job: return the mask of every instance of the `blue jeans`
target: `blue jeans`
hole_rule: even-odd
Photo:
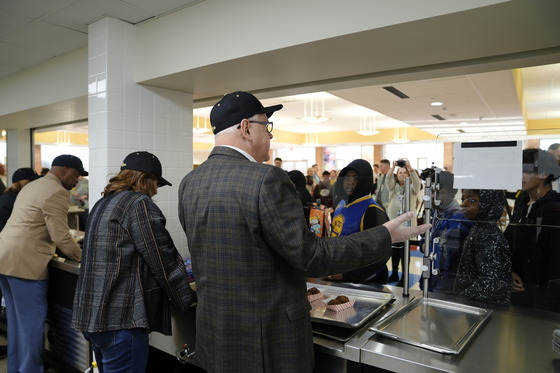
[[[44,327],[47,311],[47,300],[48,280],[29,280],[0,274],[0,283],[6,304],[9,343],[7,369],[7,373],[40,373],[44,372],[42,357],[44,347],[43,343]]]
[[[84,337],[91,343],[100,373],[138,373],[145,372],[148,357],[149,347],[149,334],[147,330],[143,328],[128,329],[100,332],[83,332]]]

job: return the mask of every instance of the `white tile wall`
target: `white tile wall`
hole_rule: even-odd
[[[187,242],[178,220],[178,187],[183,176],[192,169],[192,94],[138,85],[134,82],[136,33],[134,26],[113,18],[105,18],[89,25],[89,58],[88,69],[90,168],[90,207],[99,199],[109,177],[118,173],[121,162],[127,154],[137,150],[144,150],[156,154],[162,163],[164,177],[172,183],[174,187],[161,187],[154,199],[167,218],[167,227],[172,236],[177,247],[184,256],[188,255]]]

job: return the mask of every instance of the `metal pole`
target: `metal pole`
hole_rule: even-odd
[[[430,272],[432,268],[432,258],[430,255],[431,251],[430,232],[429,228],[424,234],[424,243],[423,264],[422,268],[423,290],[423,297],[427,298],[428,296]],[[426,178],[425,191],[423,198],[425,208],[424,213],[424,223],[430,223],[431,215],[432,187],[431,182],[431,178]]]
[[[403,296],[408,297],[409,295],[409,265],[410,245],[410,241],[408,238],[404,243],[403,271]],[[404,207],[404,213],[410,212],[410,177],[406,177],[405,182]],[[405,225],[410,226],[410,221],[408,221]]]
[[[432,243],[431,234],[433,227],[424,233],[424,252],[422,270],[423,296],[427,299],[429,292],[429,278],[432,276],[437,276],[439,273],[439,269],[434,267],[437,254],[434,249],[434,245],[439,238],[435,237]],[[434,224],[437,220],[437,215],[438,211],[437,207],[441,204],[441,200],[438,199],[440,186],[439,183],[439,175],[441,169],[434,167],[434,181],[432,182],[431,178],[426,178],[425,193],[423,198],[425,209],[424,218],[426,222]],[[431,215],[432,202],[435,207],[434,210],[434,216]]]

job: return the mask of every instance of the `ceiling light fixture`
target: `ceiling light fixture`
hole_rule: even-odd
[[[324,98],[321,98],[321,103],[316,102],[314,98],[309,99],[309,106],[307,100],[304,101],[304,115],[302,118],[303,121],[310,123],[323,123],[331,119],[325,116],[325,111]]]
[[[410,141],[407,137],[407,128],[405,127],[396,127],[398,128],[394,128],[394,137],[392,141],[395,143],[400,144],[407,143]]]
[[[442,106],[443,104],[443,102],[435,101],[433,102],[431,102],[431,106]]]
[[[56,131],[56,136],[57,140],[56,141],[56,145],[61,146],[67,146],[71,144],[70,133],[67,131]]]
[[[306,146],[315,147],[319,145],[318,138],[318,133],[316,132],[312,133],[306,133],[305,136],[305,141],[303,145]]]
[[[199,122],[200,120],[200,118],[197,114],[196,119],[196,125],[197,126],[193,127],[193,133],[198,134],[202,134],[210,131],[210,128],[206,127],[206,122],[207,118],[205,116],[203,119],[203,123],[201,127]]]
[[[374,115],[371,120],[373,121],[368,121],[368,118],[364,117],[360,118],[360,130],[356,131],[356,133],[357,133],[364,136],[371,136],[376,135],[380,133],[380,131],[376,130],[376,119]]]

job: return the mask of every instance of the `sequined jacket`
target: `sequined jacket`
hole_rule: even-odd
[[[456,280],[454,286],[454,293],[469,297],[476,300],[495,303],[506,304],[510,302],[512,285],[511,268],[511,259],[509,245],[504,236],[497,225],[497,220],[501,217],[505,202],[505,197],[502,191],[494,190],[480,190],[480,204],[479,213],[476,217],[473,226],[464,242]]]

